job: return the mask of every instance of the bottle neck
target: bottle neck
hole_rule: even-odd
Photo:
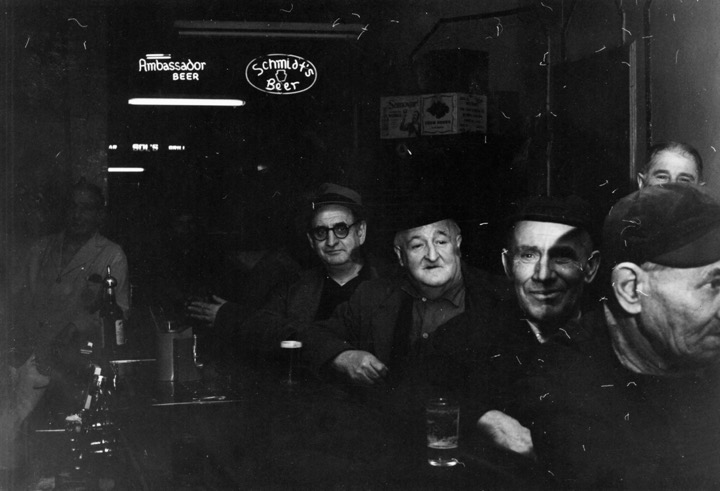
[[[114,287],[106,287],[104,291],[104,299],[106,303],[115,303],[115,292]]]

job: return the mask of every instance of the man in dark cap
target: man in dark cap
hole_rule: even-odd
[[[401,420],[415,422],[427,397],[441,395],[458,399],[464,407],[462,423],[467,422],[471,429],[476,421],[470,408],[478,399],[478,392],[482,390],[482,381],[476,378],[489,322],[493,322],[497,306],[503,300],[496,284],[488,274],[473,268],[462,261],[460,249],[462,238],[459,226],[437,206],[423,212],[409,206],[403,216],[394,240],[394,250],[401,268],[396,276],[369,281],[361,285],[348,302],[340,305],[331,318],[304,331],[302,336],[304,357],[319,374],[335,378],[368,389],[375,396],[386,391],[388,408],[408,415]]]
[[[595,228],[589,204],[577,196],[561,197],[541,197],[533,198],[521,204],[517,213],[510,218],[511,225],[508,248],[502,251],[502,260],[505,272],[513,282],[518,302],[529,339],[542,343],[570,320],[579,318],[581,313],[581,300],[585,286],[592,282],[598,270],[600,259],[599,251],[595,247],[592,233]]]
[[[352,189],[331,183],[321,185],[309,206],[309,218],[306,235],[309,244],[321,263],[316,267],[302,271],[276,286],[266,300],[265,304],[248,318],[234,319],[233,342],[235,350],[269,354],[278,351],[281,341],[295,338],[299,329],[312,322],[327,319],[337,305],[347,300],[361,283],[379,275],[378,271],[361,249],[366,239],[367,225],[361,195]]]
[[[674,183],[644,188],[620,200],[606,217],[603,234],[604,259],[613,272],[607,287],[607,299],[601,311],[583,316],[572,348],[552,343],[525,390],[527,415],[537,455],[559,487],[583,489],[715,489],[720,487],[720,379],[720,205],[695,186]]]
[[[532,443],[529,430],[508,414],[515,412],[512,407],[515,400],[514,388],[517,381],[523,378],[531,361],[539,355],[540,347],[554,336],[570,336],[568,323],[581,317],[584,288],[593,281],[598,270],[600,258],[593,239],[595,228],[589,203],[576,196],[560,197],[537,196],[520,203],[515,213],[509,217],[508,247],[502,253],[502,262],[508,278],[512,280],[517,299],[516,304],[503,314],[500,332],[494,333],[492,356],[487,360],[489,373],[494,373],[494,395],[491,399],[495,408],[482,415],[479,426],[496,445],[525,455],[532,454]]]

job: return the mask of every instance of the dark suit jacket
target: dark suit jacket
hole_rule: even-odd
[[[388,404],[388,410],[408,412],[407,421],[417,420],[420,414],[424,400],[433,396],[449,396],[458,400],[464,408],[461,420],[471,426],[476,419],[478,406],[485,398],[487,383],[484,362],[487,358],[487,327],[496,320],[497,310],[505,297],[502,292],[504,285],[487,273],[463,264],[463,276],[466,288],[465,312],[449,320],[425,339],[420,339],[411,355],[398,359],[395,355],[394,348],[396,333],[402,323],[411,321],[411,316],[403,318],[403,312],[412,298],[401,286],[408,281],[405,275],[368,281],[360,286],[350,300],[337,308],[331,318],[303,331],[300,337],[303,343],[303,357],[319,374],[334,373],[326,367],[340,353],[347,350],[362,350],[372,353],[390,368],[386,385],[365,391],[363,396],[374,400],[376,404]]]
[[[552,488],[594,489],[720,489],[720,380],[716,369],[681,377],[667,377],[636,374],[623,367],[614,354],[603,313],[597,312],[584,316],[571,346],[554,343],[545,351],[544,362],[535,367],[522,393],[525,399],[523,421],[528,422],[537,454],[555,481]]]
[[[278,352],[281,340],[292,339],[314,321],[321,300],[326,273],[322,266],[301,271],[289,279],[277,285],[267,298],[262,307],[245,319],[237,319],[233,337],[233,344],[237,351],[266,355]],[[365,275],[369,278],[377,278],[380,274],[377,267],[368,259],[360,275]]]

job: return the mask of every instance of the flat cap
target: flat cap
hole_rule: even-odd
[[[315,196],[312,201],[312,209],[315,210],[324,205],[328,205],[333,204],[338,205],[342,205],[350,207],[363,207],[362,198],[359,193],[349,188],[337,184],[329,183],[323,183],[319,188]]]
[[[566,197],[552,196],[534,196],[518,203],[516,209],[507,219],[509,226],[521,221],[535,221],[559,223],[581,228],[592,234],[594,230],[598,228],[593,217],[593,211],[589,203],[576,195],[564,196]]]
[[[626,261],[640,265],[646,262],[677,268],[700,267],[720,260],[720,204],[698,186],[688,184],[670,183],[657,186],[646,187],[623,198],[612,208],[605,220],[603,231],[603,254],[610,266]]]

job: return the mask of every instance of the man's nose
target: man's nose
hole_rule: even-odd
[[[537,281],[543,282],[547,281],[553,277],[554,271],[550,262],[547,257],[542,257],[536,262],[533,278]]]
[[[333,230],[329,230],[326,242],[328,246],[334,246],[338,241],[338,240]]]
[[[437,260],[438,256],[437,250],[434,244],[429,244],[427,247],[425,256],[429,261],[433,261],[433,262]]]

